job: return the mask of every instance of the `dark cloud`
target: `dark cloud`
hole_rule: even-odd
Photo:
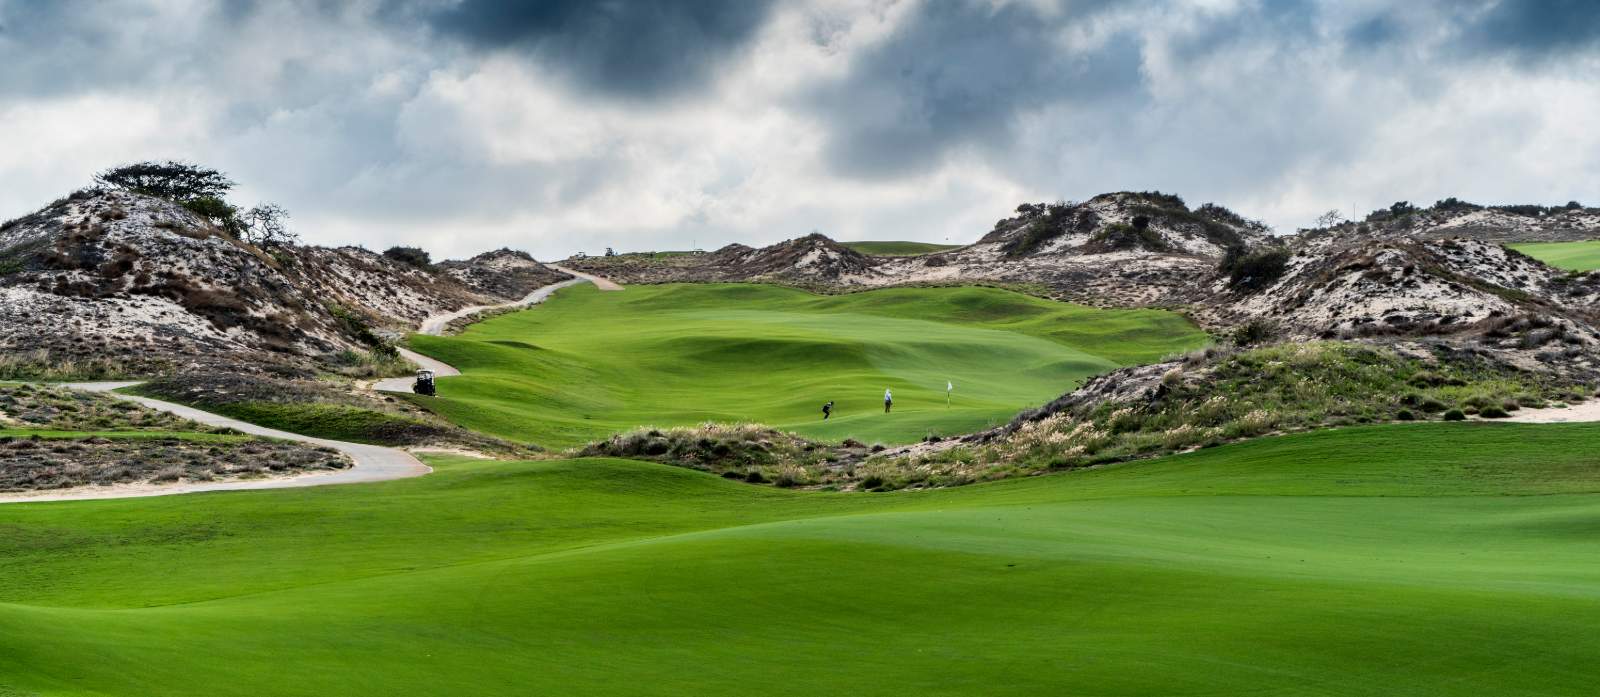
[[[458,4],[421,15],[438,32],[473,47],[492,50],[507,49],[523,51],[594,90],[620,96],[656,97],[672,94],[700,84],[750,40],[763,25],[773,4],[770,0],[631,0],[627,2],[588,0],[560,0],[536,2],[502,2],[494,0],[464,0]]]
[[[1485,49],[1512,52],[1524,58],[1539,59],[1600,47],[1600,3],[1593,0],[1502,0],[1477,18],[1466,34],[1471,44]]]
[[[1101,4],[1076,5],[1073,12],[1046,15],[1030,4],[1015,3],[1003,5],[964,0],[930,3],[919,7],[888,39],[854,59],[848,78],[809,95],[830,130],[829,159],[837,171],[856,177],[889,178],[934,166],[950,150],[965,147],[1000,148],[1011,144],[1019,112],[1062,101],[1086,104],[1111,100],[1136,101],[1142,96],[1141,51],[1135,37],[1124,33],[1081,53],[1062,45],[1061,30],[1070,23],[1088,20]]]

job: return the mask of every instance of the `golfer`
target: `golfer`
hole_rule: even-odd
[[[884,395],[884,401],[885,413],[890,413],[892,406],[892,394],[890,389],[886,388]]]
[[[831,400],[822,406],[823,420],[826,420],[830,417],[834,402]]]

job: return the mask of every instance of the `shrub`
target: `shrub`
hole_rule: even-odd
[[[1485,418],[1506,418],[1510,414],[1503,408],[1496,405],[1490,405],[1480,409],[1479,415]]]
[[[1104,226],[1091,240],[1091,245],[1104,250],[1124,250],[1140,248],[1152,251],[1163,251],[1168,247],[1158,234],[1148,227],[1149,217],[1140,216],[1134,220],[1138,224],[1114,223]]]
[[[1466,414],[1460,409],[1450,409],[1444,413],[1443,418],[1447,421],[1461,421],[1466,419]]]
[[[1228,248],[1218,270],[1229,275],[1229,284],[1232,288],[1248,291],[1256,291],[1268,287],[1279,280],[1285,272],[1291,255],[1287,249],[1278,247],[1248,253],[1241,247],[1236,246]]]
[[[1253,319],[1235,328],[1230,337],[1234,344],[1241,346],[1251,346],[1267,342],[1275,333],[1275,328],[1267,321],[1260,319]]]
[[[1402,421],[1413,421],[1417,418],[1414,413],[1407,409],[1401,409],[1396,414],[1396,419]]]
[[[428,252],[418,247],[394,246],[384,251],[382,256],[419,269],[428,270],[434,269]]]

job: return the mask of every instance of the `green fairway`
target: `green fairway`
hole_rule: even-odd
[[[930,433],[965,433],[1009,420],[1019,409],[1043,403],[1073,388],[1082,378],[1126,364],[1147,362],[1206,344],[1206,336],[1176,313],[1151,310],[1100,310],[986,288],[891,289],[824,297],[777,286],[720,284],[637,286],[620,293],[602,293],[587,285],[565,289],[540,307],[482,322],[458,337],[413,336],[414,348],[460,368],[465,375],[439,380],[439,398],[415,400],[460,425],[497,436],[553,447],[574,446],[642,425],[672,426],[714,421],[757,421],[818,438],[910,443]],[[894,389],[895,413],[882,414],[883,389]],[[837,403],[834,418],[822,423],[820,406],[831,399]],[[944,398],[947,379],[957,386],[948,409]]]
[[[1600,640],[1600,425],[1417,424],[1360,428],[1266,439],[1155,461],[953,489],[873,495],[794,492],[739,484],[684,469],[614,460],[499,462],[441,459],[428,477],[380,484],[123,500],[0,506],[0,695],[811,695],[1002,694],[1171,695],[1591,695]]]
[[[1576,271],[1589,271],[1600,269],[1600,239],[1575,242],[1528,243],[1511,244],[1507,246],[1556,267]]]
[[[855,241],[840,243],[844,246],[865,254],[880,256],[916,256],[950,250],[959,249],[962,245],[954,245],[905,241]]]

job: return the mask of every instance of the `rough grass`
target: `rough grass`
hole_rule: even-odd
[[[392,347],[385,346],[368,350],[356,350],[346,349],[333,354],[326,362],[334,373],[351,378],[372,378],[397,377],[413,374],[417,368],[415,364],[399,355]]]
[[[760,422],[816,440],[911,443],[932,432],[952,435],[1006,422],[1018,409],[1052,399],[1089,375],[1203,345],[1208,338],[1179,315],[1161,311],[1100,310],[986,288],[913,288],[824,296],[774,286],[721,284],[642,286],[619,293],[600,293],[585,285],[563,290],[539,308],[490,319],[455,337],[412,337],[414,348],[459,367],[465,375],[439,380],[440,398],[418,402],[460,425],[501,437],[566,448],[645,425],[685,426],[706,422]],[[895,413],[882,414],[883,389],[894,389]],[[822,423],[820,406],[835,400],[835,417]],[[947,379],[957,386],[948,409],[944,399]]]
[[[93,485],[136,483],[169,484],[245,478],[309,471],[349,468],[349,459],[336,451],[308,445],[221,434],[104,432],[98,433],[51,432],[0,430],[0,491],[50,490]]]
[[[772,695],[1038,694],[1519,695],[1588,694],[1597,677],[1600,571],[1594,521],[1600,518],[1600,425],[1417,424],[1344,429],[1264,439],[1163,459],[955,489],[848,496],[748,486],[681,469],[605,459],[532,463],[440,459],[432,476],[383,484],[0,508],[0,684],[23,694],[192,695],[448,695],[623,694]]]
[[[1523,243],[1506,245],[1511,248],[1553,266],[1573,271],[1591,271],[1600,269],[1600,239],[1574,242]]]
[[[273,379],[257,376],[200,373],[155,379],[127,390],[132,393],[192,406],[258,425],[315,437],[362,443],[396,446],[424,445],[465,447],[486,452],[527,456],[531,451],[521,446],[457,428],[401,400],[352,392],[344,386],[309,380]]]
[[[0,384],[0,429],[5,427],[65,431],[114,431],[128,430],[200,432],[212,430],[202,425],[164,412],[146,408],[132,402],[104,395],[47,385],[17,384]]]
[[[757,424],[726,424],[708,423],[693,427],[661,428],[647,427],[624,433],[573,451],[571,455],[581,457],[621,457],[648,460],[696,469],[755,484],[770,484],[780,487],[830,487],[836,489],[854,484],[856,465],[876,451],[872,447],[849,439],[842,444],[822,444]]]
[[[133,376],[164,373],[171,370],[171,365],[159,358],[78,357],[74,358],[63,357],[44,350],[0,351],[0,380],[61,381],[89,381],[123,379]]]

